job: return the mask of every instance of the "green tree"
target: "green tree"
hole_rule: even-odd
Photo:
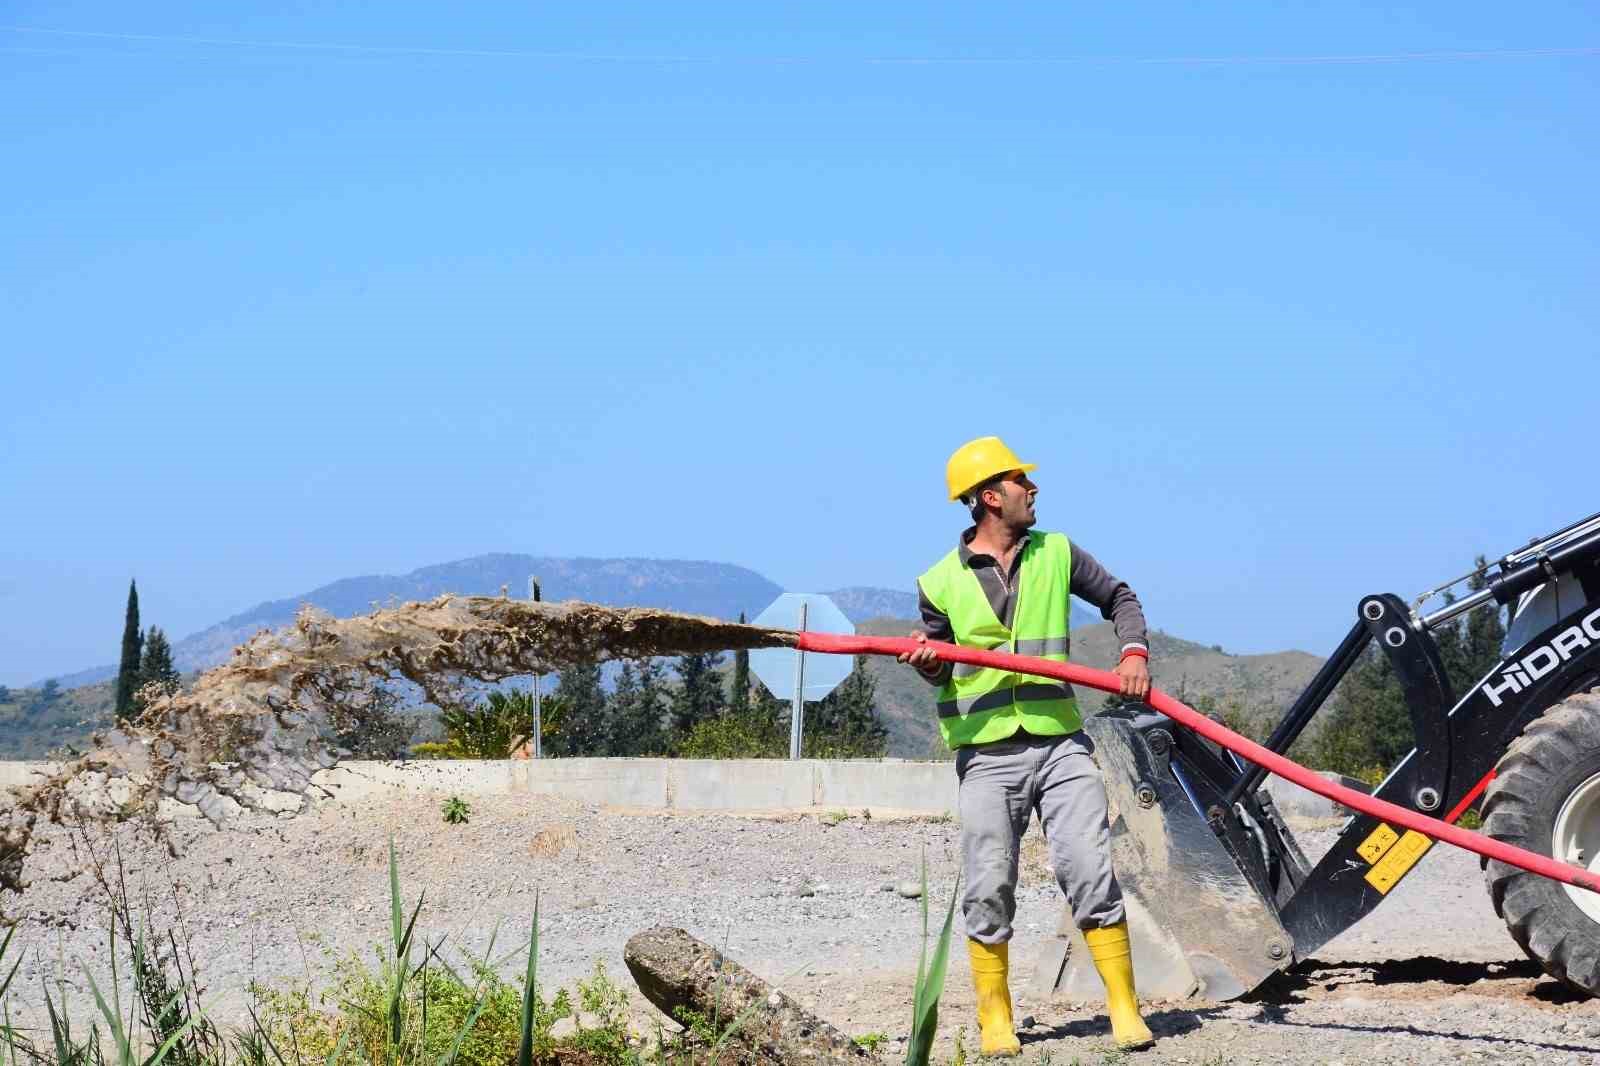
[[[562,712],[559,729],[542,746],[545,755],[558,757],[584,756],[603,754],[610,730],[607,718],[607,701],[601,685],[601,672],[598,664],[580,664],[560,672],[552,699],[560,704]]]
[[[1506,627],[1501,609],[1480,609],[1467,613],[1463,627],[1463,661],[1451,678],[1459,694],[1480,679],[1500,661],[1506,633]],[[1476,593],[1488,587],[1485,557],[1479,556],[1476,560],[1478,569],[1469,581],[1469,590]]]
[[[721,659],[721,653],[706,652],[684,655],[678,659],[677,672],[680,683],[671,700],[671,714],[674,737],[685,738],[698,722],[720,716],[727,707],[721,681],[716,668]]]
[[[857,656],[851,674],[822,700],[807,706],[804,722],[803,752],[808,758],[870,758],[883,756],[887,749],[888,732],[877,716],[875,684],[864,656]]]
[[[1304,746],[1308,758],[1319,767],[1358,776],[1390,768],[1415,746],[1413,727],[1400,684],[1380,646],[1372,644],[1341,683],[1332,700],[1328,720],[1315,741]],[[1433,630],[1446,673],[1457,699],[1500,661],[1505,629],[1501,608],[1485,605]],[[1475,592],[1487,586],[1484,557],[1478,557],[1479,572],[1470,579],[1469,588]]]
[[[666,749],[667,743],[663,722],[666,715],[666,701],[661,668],[655,660],[645,659],[638,662],[624,662],[609,700],[610,710],[607,718],[610,727],[606,755],[633,757],[662,754]]]
[[[1404,696],[1387,658],[1378,645],[1372,644],[1367,648],[1334,693],[1327,722],[1312,747],[1312,760],[1318,768],[1359,776],[1392,765],[1414,746],[1413,730]]]
[[[0,703],[10,702],[12,695],[11,691],[6,685],[0,684]]]
[[[137,685],[140,691],[150,685],[158,685],[161,691],[169,694],[178,691],[181,678],[174,665],[170,644],[161,628],[153,626],[145,633]],[[140,703],[136,691],[136,704]]]
[[[115,695],[114,714],[119,721],[129,718],[136,710],[134,697],[138,688],[142,646],[137,589],[135,581],[131,581],[125,613],[125,623]]]
[[[751,682],[748,649],[741,649],[735,652],[733,668],[730,683],[728,707],[731,714],[744,714],[750,708],[750,694]],[[740,612],[738,622],[743,625],[746,621],[745,612]]]

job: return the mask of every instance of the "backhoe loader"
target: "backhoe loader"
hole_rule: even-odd
[[[1263,744],[1281,755],[1302,735],[1342,679],[1374,642],[1387,659],[1404,693],[1416,744],[1374,788],[1374,797],[1452,823],[1477,805],[1486,836],[1593,871],[1600,871],[1600,513],[1542,537],[1409,603],[1387,592],[1360,598],[1352,628]],[[1431,850],[1431,838],[1359,812],[1344,823],[1332,848],[1310,863],[1263,786],[1267,772],[1147,707],[1122,707],[1087,720],[1114,809],[1113,856],[1127,901],[1141,995],[1155,998],[1234,999],[1310,955],[1382,903]],[[1519,947],[1549,974],[1578,990],[1600,997],[1600,895],[1486,858],[1485,876],[1492,903]],[[1470,610],[1493,604],[1511,611],[1501,662],[1458,693],[1444,669],[1435,632]],[[1045,988],[1068,995],[1096,996],[1100,988],[1069,917],[1043,975]],[[1485,587],[1428,614],[1421,606],[1476,573]]]

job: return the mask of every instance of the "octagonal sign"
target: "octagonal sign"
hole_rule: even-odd
[[[784,593],[752,620],[751,624],[764,627],[798,630],[801,626],[801,605],[806,607],[805,629],[814,632],[854,634],[854,625],[826,595],[803,593]],[[801,652],[786,648],[752,649],[748,655],[751,671],[777,699],[793,700]],[[820,701],[847,677],[853,668],[853,656],[809,653],[805,656],[803,698],[807,701]]]

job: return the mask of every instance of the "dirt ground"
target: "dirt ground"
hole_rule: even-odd
[[[60,981],[84,1010],[82,967],[109,974],[106,904],[89,856],[119,845],[130,888],[149,901],[153,922],[185,929],[223,1020],[242,1018],[248,982],[321,981],[333,959],[354,951],[370,956],[386,935],[388,841],[394,839],[407,903],[426,893],[421,925],[430,941],[448,935],[447,950],[480,955],[498,928],[496,955],[526,940],[537,892],[541,917],[541,984],[570,983],[600,964],[627,983],[621,948],[630,934],[656,924],[676,925],[717,946],[853,1035],[883,1034],[885,1060],[896,1061],[904,1045],[921,925],[921,904],[894,891],[926,862],[934,907],[948,899],[957,861],[958,826],[950,822],[864,818],[861,814],[738,816],[609,811],[533,795],[478,798],[468,825],[446,826],[439,813],[442,794],[410,793],[392,798],[322,805],[297,817],[245,814],[220,833],[195,820],[179,825],[167,845],[126,824],[107,837],[50,828],[26,869],[32,886],[4,902],[26,956],[11,993],[14,1022],[39,1024],[41,981]],[[1034,1019],[1022,1032],[1025,1063],[1369,1063],[1449,1061],[1579,1063],[1600,1062],[1600,1003],[1575,997],[1527,962],[1492,913],[1475,858],[1439,846],[1375,913],[1245,1002],[1151,1004],[1146,1017],[1161,1040],[1155,1049],[1127,1057],[1112,1049],[1097,1005],[1043,1001],[1030,987],[1028,964],[1054,930],[1061,904],[1033,830],[1027,844],[1014,947],[1018,1019]],[[950,1063],[961,1045],[976,1058],[970,983],[963,951],[956,950],[943,1003],[938,1056]],[[1303,846],[1315,855],[1333,838],[1326,827],[1305,832]],[[636,996],[636,1020],[652,1032],[658,1016]]]

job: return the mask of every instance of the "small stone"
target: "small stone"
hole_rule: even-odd
[[[1019,1024],[1019,1028],[1026,1029],[1032,1029],[1037,1023],[1033,1015],[1027,1015],[1022,1018]]]
[[[815,890],[811,885],[807,884],[799,887],[796,891],[797,896],[803,898],[808,898],[813,897],[817,894]]]
[[[895,884],[892,882],[885,882],[880,885],[880,891],[885,892],[895,892]]]
[[[920,884],[913,882],[903,882],[896,886],[895,891],[902,897],[908,899],[916,899],[921,897],[922,891]]]

